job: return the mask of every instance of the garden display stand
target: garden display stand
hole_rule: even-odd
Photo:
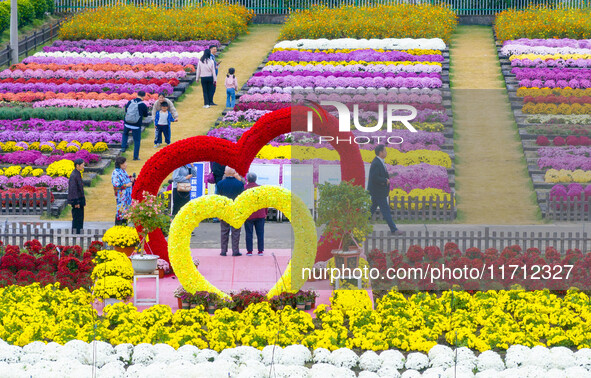
[[[157,261],[160,256],[153,254],[153,253],[148,243],[145,243],[145,237],[140,240],[140,250],[144,247],[146,254],[149,249],[150,254],[147,254],[142,255],[138,253],[133,254],[129,257],[131,260],[134,271],[137,274],[149,274],[157,269]]]
[[[135,274],[133,280],[134,297],[133,302],[135,306],[140,305],[144,306],[151,305],[158,305],[159,303],[160,290],[159,283],[159,275],[157,271],[150,274]],[[155,293],[155,297],[151,298],[138,298],[138,279],[155,279],[156,287]]]

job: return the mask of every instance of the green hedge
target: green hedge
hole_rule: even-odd
[[[31,23],[35,19],[39,19],[43,18],[46,12],[53,13],[54,11],[54,0],[17,0],[18,8],[18,23],[19,27],[25,26]],[[10,27],[10,1],[2,1],[0,4],[0,34]]]
[[[13,107],[0,107],[0,119],[9,119],[7,120],[20,119],[27,120],[33,118],[41,118],[47,120],[92,120],[96,121],[105,120],[113,121],[122,120],[124,116],[124,111],[120,108],[93,108],[89,109],[49,107],[43,108]]]

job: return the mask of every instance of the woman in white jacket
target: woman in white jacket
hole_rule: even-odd
[[[214,90],[214,86],[217,80],[217,78],[214,61],[211,58],[211,53],[209,49],[203,51],[203,55],[200,60],[196,72],[196,77],[201,79],[201,84],[203,92],[204,100],[204,107],[207,108],[217,105],[213,101]]]

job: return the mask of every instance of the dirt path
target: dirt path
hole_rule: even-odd
[[[249,28],[249,34],[240,37],[231,43],[228,49],[219,58],[222,62],[219,73],[218,87],[213,101],[220,106],[203,109],[203,97],[201,88],[195,84],[191,85],[192,91],[176,106],[179,113],[179,122],[172,125],[172,142],[189,137],[206,133],[225,108],[226,96],[223,78],[231,66],[235,68],[239,87],[245,83],[270,51],[276,42],[281,25],[254,25]],[[112,169],[101,177],[101,181],[94,187],[86,188],[87,205],[85,213],[85,221],[114,221],[116,206],[110,179]],[[140,161],[132,161],[132,145],[125,156],[129,159],[127,173],[139,173],[143,164],[158,150],[153,147],[154,129],[150,128],[143,136],[140,153]],[[67,220],[71,218],[69,212]]]
[[[451,59],[450,77],[452,89],[454,125],[455,129],[456,175],[459,217],[459,223],[482,224],[531,224],[540,223],[537,214],[538,208],[531,199],[534,194],[511,111],[496,53],[491,27],[467,26],[460,26],[454,36],[450,53]]]

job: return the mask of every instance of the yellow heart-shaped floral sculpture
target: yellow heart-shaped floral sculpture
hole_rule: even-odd
[[[177,276],[186,291],[190,293],[201,291],[216,293],[226,299],[230,299],[229,295],[223,292],[209,282],[202,276],[193,263],[190,248],[191,231],[201,223],[204,219],[216,217],[225,221],[235,228],[240,228],[252,213],[260,209],[271,207],[283,213],[291,222],[295,237],[292,258],[283,275],[268,293],[268,299],[283,292],[299,290],[305,281],[302,272],[304,268],[312,268],[315,260],[317,248],[317,235],[314,221],[307,207],[302,200],[287,189],[275,186],[260,186],[245,191],[233,201],[229,198],[217,195],[202,196],[187,203],[178,213],[171,224],[168,241],[170,261]]]

